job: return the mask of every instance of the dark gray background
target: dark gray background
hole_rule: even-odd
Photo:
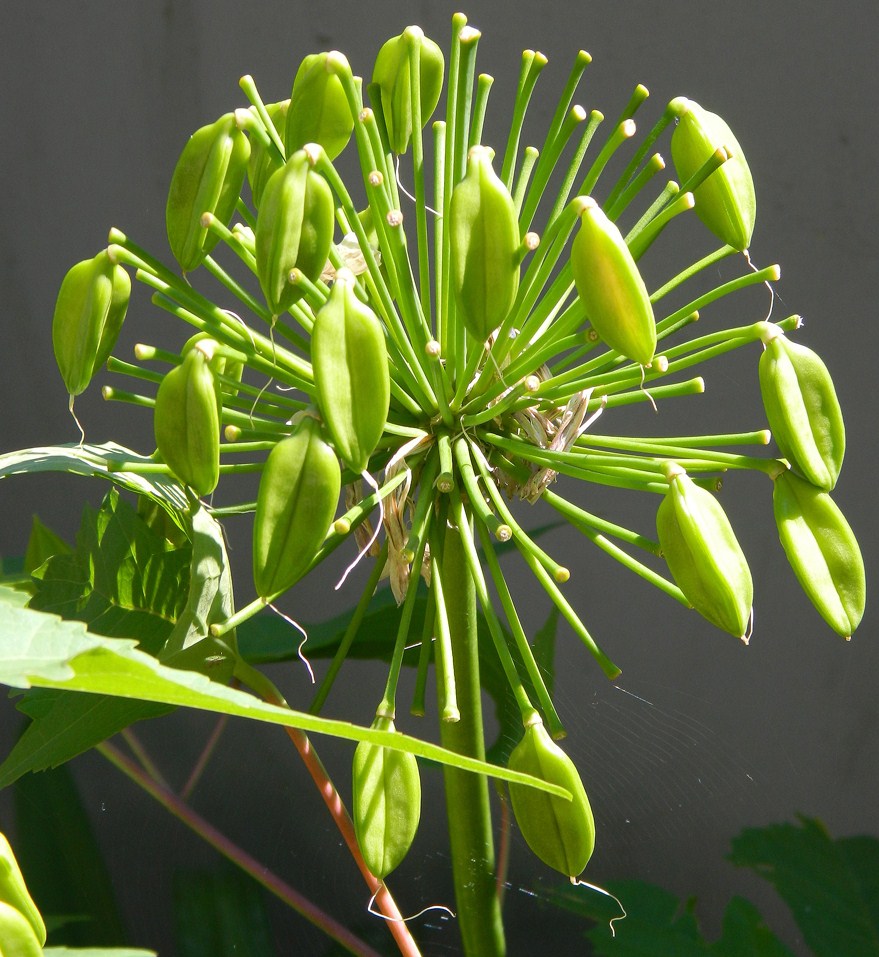
[[[764,907],[798,953],[803,946],[761,882],[721,861],[730,839],[742,826],[791,819],[797,811],[822,818],[835,835],[876,831],[879,782],[876,619],[872,605],[852,643],[844,644],[823,625],[795,584],[774,535],[767,483],[748,476],[729,479],[723,499],[751,561],[757,587],[756,632],[748,649],[653,592],[572,536],[554,536],[547,544],[574,571],[569,591],[589,626],[623,670],[622,692],[609,686],[568,631],[560,639],[559,703],[599,824],[598,850],[586,875],[594,882],[638,876],[700,898],[706,925],[713,933],[730,895],[743,892]],[[642,122],[651,123],[670,97],[684,93],[725,116],[746,150],[759,192],[754,261],[783,264],[775,318],[799,311],[808,323],[799,340],[820,351],[834,376],[847,421],[849,450],[836,497],[861,540],[869,577],[877,562],[875,393],[877,242],[876,3],[693,2],[492,3],[474,0],[465,12],[482,32],[479,69],[495,76],[488,130],[502,130],[524,46],[549,56],[531,129],[541,130],[578,48],[594,55],[578,100],[613,117],[638,81],[652,90]],[[416,22],[446,48],[453,6],[445,2],[383,3],[69,2],[4,3],[0,26],[0,158],[4,183],[0,256],[3,450],[77,439],[51,353],[50,324],[56,290],[68,266],[100,249],[110,225],[118,225],[150,249],[164,250],[164,194],[176,158],[189,132],[242,102],[237,77],[252,72],[267,102],[287,96],[295,68],[307,52],[338,47],[365,76],[381,41]],[[353,921],[366,905],[366,894],[280,734],[235,726],[197,796],[199,809],[334,913]],[[78,763],[78,778],[118,877],[136,943],[169,951],[170,882],[162,862],[204,863],[213,856],[89,756]],[[0,484],[0,552],[21,553],[33,510],[70,537],[90,484],[55,477],[10,480]],[[579,953],[577,923],[546,912],[528,892],[554,883],[516,836],[507,909],[513,956],[556,944],[560,953]],[[687,403],[699,424],[740,429],[761,427],[755,348],[733,363],[709,368],[707,396]],[[405,912],[451,899],[443,838],[425,830],[392,885]],[[148,415],[102,403],[97,385],[76,403],[90,440],[117,438],[144,452],[152,447]],[[329,710],[366,722],[383,686],[382,668],[355,670]],[[198,752],[207,720],[145,728],[145,739],[184,760]],[[137,341],[180,336],[140,293],[132,308],[119,355]],[[283,954],[321,954],[322,936],[291,919],[279,924]],[[653,505],[607,495],[591,505],[650,531]],[[325,612],[331,592],[328,580],[293,594],[286,608],[307,621]],[[756,296],[736,304],[732,322],[761,319],[767,298]],[[426,954],[457,953],[453,933],[427,930]],[[245,598],[249,580],[246,528],[241,523],[235,560]],[[305,679],[288,668],[278,674],[294,702],[309,700]],[[442,829],[437,776],[429,771],[426,820]],[[541,593],[523,602],[529,627],[539,627],[550,605]],[[351,749],[321,743],[344,782]],[[620,431],[669,427],[640,413],[620,421]],[[14,726],[12,706],[3,704],[3,745]],[[511,562],[508,569],[522,589],[529,579]],[[404,715],[405,730],[424,732]]]

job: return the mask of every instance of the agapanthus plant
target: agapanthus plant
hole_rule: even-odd
[[[104,386],[104,396],[154,410],[156,451],[148,456],[82,444],[78,454],[124,483],[145,475],[165,483],[152,519],[193,540],[199,524],[254,511],[252,601],[233,612],[228,601],[205,602],[154,652],[160,661],[242,681],[274,704],[285,704],[270,682],[237,654],[234,630],[276,602],[337,549],[371,567],[359,604],[310,710],[320,711],[380,580],[385,577],[401,610],[386,686],[354,737],[353,820],[359,853],[384,913],[395,913],[383,882],[407,853],[421,814],[417,743],[397,732],[398,683],[406,647],[420,641],[416,709],[423,711],[428,669],[435,668],[443,761],[458,915],[466,953],[486,957],[504,952],[486,776],[472,772],[484,759],[479,654],[495,653],[521,717],[523,733],[505,773],[518,826],[537,857],[572,880],[583,872],[595,846],[592,812],[577,770],[556,742],[565,732],[497,555],[511,547],[610,680],[620,671],[582,622],[567,568],[522,527],[529,506],[538,503],[644,580],[738,639],[749,640],[754,589],[747,561],[716,495],[727,469],[755,470],[769,476],[780,539],[804,590],[834,631],[850,637],[864,612],[864,570],[855,538],[831,497],[845,450],[842,418],[827,368],[810,349],[791,340],[800,320],[756,316],[734,328],[711,328],[717,300],[778,280],[778,267],[757,268],[748,257],[756,210],[754,184],[741,147],[721,117],[680,96],[639,135],[633,118],[648,98],[640,85],[614,121],[574,103],[590,55],[579,52],[546,132],[526,131],[526,112],[547,59],[525,51],[505,142],[489,144],[482,138],[493,78],[475,73],[479,32],[456,14],[448,57],[415,26],[383,45],[366,88],[339,51],[305,57],[287,101],[266,104],[249,76],[239,84],[250,101],[192,134],[171,178],[166,218],[173,268],[115,228],[104,251],[72,269],[61,288],[54,320],[54,347],[72,402],[102,365],[134,381],[134,387]],[[700,395],[706,386],[696,367],[740,348],[753,349],[768,421],[780,456],[764,453],[771,436],[759,421],[751,432],[667,436],[659,413],[650,437],[616,433],[616,409]],[[111,356],[131,290],[130,273],[160,308],[182,322],[180,351],[137,345],[135,363]],[[695,215],[704,223],[705,244],[691,264],[651,291],[638,268],[644,254]],[[637,531],[574,504],[583,482],[646,494],[657,503],[656,528]],[[258,472],[258,491],[241,504],[226,497],[226,474]],[[335,158],[355,148],[361,177],[345,182]],[[712,266],[738,257],[737,276],[711,289]],[[675,181],[655,145],[669,135]],[[423,629],[413,635],[414,610],[426,593]],[[400,948],[415,953],[409,932],[393,923]],[[480,616],[494,651],[477,647]],[[210,295],[199,291],[202,272],[213,278]],[[295,618],[295,590],[285,606]]]

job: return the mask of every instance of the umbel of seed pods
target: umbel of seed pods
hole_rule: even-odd
[[[749,637],[754,585],[742,550],[714,491],[725,468],[757,468],[774,479],[773,510],[784,551],[805,592],[832,629],[848,638],[863,616],[866,577],[856,539],[831,497],[845,453],[843,420],[827,368],[811,350],[788,339],[797,317],[684,339],[682,333],[714,300],[779,276],[776,267],[746,273],[657,319],[665,295],[751,243],[756,211],[753,180],[740,145],[723,119],[684,97],[673,100],[603,201],[596,186],[609,160],[636,133],[632,116],[648,95],[640,86],[587,172],[579,171],[603,117],[571,104],[589,55],[579,54],[542,149],[518,150],[527,104],[546,58],[526,50],[508,142],[502,154],[480,141],[491,77],[472,83],[478,33],[455,16],[445,119],[433,124],[436,173],[431,207],[424,173],[425,129],[441,98],[446,67],[440,47],[413,26],[379,50],[365,107],[359,80],[340,52],[308,55],[296,74],[289,100],[265,105],[248,77],[241,83],[251,103],[192,134],[171,177],[166,217],[169,246],[185,279],[114,229],[108,249],[71,269],[59,292],[52,331],[56,356],[72,402],[111,354],[128,303],[130,266],[161,308],[197,329],[178,354],[139,345],[136,357],[171,364],[165,374],[110,358],[109,369],[158,385],[154,398],[107,388],[105,396],[154,407],[156,451],[148,467],[170,472],[198,498],[222,489],[221,476],[240,469],[220,456],[267,451],[259,483],[253,531],[253,579],[258,599],[212,630],[220,635],[283,594],[350,536],[363,548],[380,498],[386,537],[360,607],[385,573],[403,609],[388,681],[373,727],[394,732],[396,689],[420,578],[430,584],[420,676],[435,642],[443,720],[458,718],[444,582],[444,535],[456,531],[493,643],[522,715],[524,734],[510,755],[510,766],[566,788],[570,801],[517,784],[509,792],[524,839],[544,862],[571,877],[583,871],[594,848],[594,822],[578,771],[554,740],[564,734],[501,571],[492,539],[512,542],[573,629],[611,678],[620,672],[597,645],[560,589],[569,573],[527,535],[509,508],[508,498],[543,499],[610,555],[732,636]],[[590,426],[602,408],[701,392],[703,380],[655,381],[756,340],[763,343],[758,382],[780,459],[758,459],[709,447],[767,442],[767,433],[655,439],[600,435]],[[354,757],[354,822],[365,861],[381,879],[399,864],[413,840],[421,811],[417,760],[391,748],[361,743]],[[658,494],[657,542],[584,511],[549,488],[559,475]],[[692,209],[722,245],[650,295],[637,262],[675,216]],[[677,177],[627,230],[625,214],[665,163],[649,147],[668,125]],[[354,135],[368,204],[359,210],[333,163]],[[237,300],[235,313],[197,292],[188,275],[201,266]],[[230,250],[256,278],[249,288],[230,275],[211,253]],[[415,216],[399,198],[397,163],[410,154]],[[582,134],[557,193],[547,188],[576,130]],[[664,557],[671,581],[630,553],[632,548]],[[540,239],[530,227],[546,196],[551,204]],[[364,498],[362,483],[383,470],[384,484]],[[492,604],[487,579],[494,582],[505,623]],[[315,699],[323,703],[338,662]],[[337,515],[343,485],[348,509]]]

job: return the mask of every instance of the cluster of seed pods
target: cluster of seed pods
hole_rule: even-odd
[[[274,601],[345,542],[377,563],[363,595],[367,601],[380,574],[388,576],[403,613],[376,726],[393,731],[399,673],[420,581],[429,588],[420,674],[435,654],[444,721],[459,715],[445,590],[448,535],[460,546],[491,639],[524,721],[510,766],[569,788],[571,802],[517,784],[510,791],[523,836],[542,860],[571,877],[583,871],[595,845],[592,812],[576,769],[554,741],[565,734],[498,563],[496,543],[510,542],[608,677],[620,672],[592,637],[563,589],[569,572],[521,527],[510,500],[543,501],[606,553],[725,632],[747,639],[755,589],[745,556],[715,493],[726,469],[757,469],[773,479],[775,516],[784,549],[806,594],[835,632],[850,637],[864,612],[864,570],[855,537],[830,495],[842,462],[845,431],[830,376],[814,352],[789,340],[798,317],[691,335],[694,320],[725,296],[778,279],[778,267],[751,268],[712,289],[710,268],[749,249],[755,224],[755,187],[742,149],[725,122],[690,99],[675,98],[640,139],[633,118],[648,96],[640,85],[602,142],[603,116],[573,103],[589,55],[579,53],[541,146],[521,148],[527,107],[546,58],[526,50],[505,145],[482,142],[492,78],[474,73],[479,32],[455,17],[448,69],[439,45],[412,26],[382,46],[367,90],[338,51],[305,57],[287,101],[265,104],[249,77],[241,85],[250,102],[192,134],[170,181],[166,228],[176,271],[114,229],[107,250],[73,268],[60,289],[54,323],[55,352],[72,401],[110,356],[127,306],[131,268],[156,305],[196,331],[177,354],[141,344],[137,364],[110,357],[109,370],[158,387],[152,396],[108,387],[104,395],[155,409],[155,463],[223,513],[223,474],[251,469],[260,473],[253,532],[253,601],[212,631],[219,636]],[[770,441],[762,422],[750,433],[641,437],[598,433],[620,407],[702,393],[705,382],[688,371],[709,358],[760,342],[759,382],[778,458],[728,451]],[[417,828],[421,791],[414,757],[361,744],[354,765],[355,822],[365,858],[382,879],[401,861]],[[651,292],[638,262],[676,218],[693,210],[718,244]],[[553,487],[585,482],[658,496],[656,539],[586,511]],[[363,181],[346,184],[333,162],[354,138]],[[652,146],[669,130],[677,180],[661,181],[665,162]],[[223,303],[197,291],[195,270],[204,270],[222,285]],[[694,288],[683,307],[665,311],[666,295]],[[222,250],[248,278],[241,279],[215,255]],[[428,128],[445,91],[445,115]]]

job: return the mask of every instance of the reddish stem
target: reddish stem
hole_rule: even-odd
[[[170,789],[161,785],[113,745],[105,742],[97,746],[97,750],[120,770],[163,805],[166,809],[218,851],[247,873],[268,890],[352,953],[361,957],[381,957],[376,951],[251,856],[198,814]]]

